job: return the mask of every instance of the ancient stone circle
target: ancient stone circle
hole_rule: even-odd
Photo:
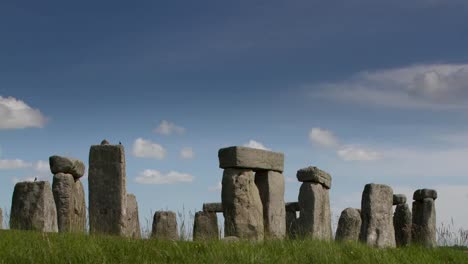
[[[218,153],[219,167],[224,170],[222,180],[221,203],[203,203],[203,209],[195,214],[193,230],[193,241],[216,240],[220,238],[217,213],[224,215],[224,241],[310,238],[324,240],[333,240],[329,192],[332,186],[331,174],[313,166],[297,170],[297,180],[302,183],[299,191],[298,202],[284,202],[285,181],[283,175],[284,165],[284,154],[275,152],[236,146],[220,149]],[[437,192],[428,188],[414,191],[412,209],[410,211],[405,194],[394,194],[390,186],[374,183],[365,185],[362,195],[361,208],[346,208],[341,212],[335,236],[336,241],[360,241],[372,247],[384,248],[409,246],[412,242],[427,247],[436,247],[436,218],[435,203]],[[85,163],[76,159],[58,156],[50,156],[49,161],[53,177],[52,188],[48,181],[19,182],[14,187],[10,217],[10,228],[46,232],[86,232],[86,206],[83,186],[80,179],[85,173]],[[138,239],[141,235],[137,199],[126,191],[126,168],[124,145],[112,145],[104,139],[101,144],[90,146],[88,178],[89,186],[89,233],[114,235]],[[151,234],[151,239],[178,240],[179,236],[176,213],[169,211],[157,211],[154,215]],[[2,228],[3,214],[0,208],[0,228]]]

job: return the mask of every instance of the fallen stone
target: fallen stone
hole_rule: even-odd
[[[320,184],[311,182],[305,182],[300,186],[299,198],[298,198],[300,210],[299,225],[299,232],[301,236],[322,240],[332,240],[331,216],[329,196],[329,189]]]
[[[411,240],[412,213],[411,212],[408,205],[405,203],[396,205],[395,213],[393,217],[395,233],[396,245],[398,247],[408,246],[410,244]]]
[[[281,239],[285,237],[286,233],[286,217],[284,197],[285,186],[284,183],[284,177],[281,173],[273,171],[258,171],[255,175],[255,183],[257,186],[263,206],[263,215],[264,221],[265,237],[275,239]]]
[[[412,242],[426,247],[432,248],[437,246],[436,233],[436,214],[435,203],[434,199],[430,198],[426,198],[422,200],[417,200],[413,202],[412,211]]]
[[[406,195],[402,194],[394,194],[393,197],[393,205],[396,205],[405,204],[407,200]]]
[[[203,211],[206,212],[222,213],[223,211],[222,203],[204,203],[203,206]]]
[[[214,212],[199,211],[195,215],[193,233],[193,241],[206,240],[219,240],[218,222],[216,213]]]
[[[225,220],[225,236],[235,236],[242,239],[255,240],[263,240],[264,236],[263,211],[263,207],[259,192],[255,183],[255,176],[253,170],[243,169],[225,169],[224,172],[222,182],[222,197],[223,213]]]
[[[127,194],[127,201],[126,220],[127,220],[125,236],[137,239],[141,238],[141,232],[139,219],[138,210],[138,204],[135,195],[131,194]]]
[[[220,149],[218,153],[220,168],[226,169],[231,168],[245,169],[260,170],[271,170],[281,172],[283,172],[284,168],[284,154],[282,153],[275,152],[258,149],[251,148],[245,147],[236,146]]]
[[[332,180],[331,176],[327,172],[323,171],[316,167],[310,166],[311,167],[304,168],[297,171],[297,177],[298,181],[303,182],[310,182],[319,183],[321,184],[328,189],[332,188],[331,187],[331,180]]]
[[[51,156],[50,158],[49,156],[49,161],[50,167],[52,174],[56,174],[60,173],[71,174],[76,179],[78,179],[84,175],[85,170],[85,166],[83,162],[79,160],[71,158],[59,156]]]
[[[381,248],[396,247],[395,234],[393,223],[393,191],[391,187],[379,184],[367,184],[364,189],[362,196],[361,207],[361,215],[362,223],[360,235],[360,240],[370,246]]]
[[[54,199],[57,211],[58,232],[85,232],[86,214],[86,210],[84,192],[83,187],[80,181],[76,182],[72,174],[59,173],[54,175],[52,187]]]
[[[177,223],[176,214],[171,211],[157,211],[154,215],[152,228],[152,232],[151,237],[156,239],[165,240],[178,240],[179,238]]]
[[[57,219],[57,213],[52,191],[49,182],[43,181],[38,181],[36,182],[20,182],[15,185],[12,200],[12,204],[10,216],[10,229],[31,230],[46,232],[58,232]]]
[[[361,212],[359,209],[351,208],[347,208],[343,210],[340,216],[336,233],[335,240],[340,241],[358,241],[362,222],[361,217]]]
[[[429,198],[436,200],[437,198],[437,191],[432,189],[418,189],[420,190],[416,190],[413,195],[413,200],[419,201],[423,201],[424,199]]]

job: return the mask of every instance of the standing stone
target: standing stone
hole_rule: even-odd
[[[263,213],[265,233],[265,237],[272,238],[276,238],[280,239],[285,237],[286,231],[286,217],[284,197],[285,186],[284,185],[284,177],[282,173],[271,171],[258,171],[255,175],[255,182],[258,188],[263,207]]]
[[[430,190],[425,189],[421,190],[417,190],[414,195],[414,200],[412,208],[412,242],[422,245],[426,247],[437,247],[436,234],[436,217],[435,202],[435,198],[437,198],[437,192],[434,190]]]
[[[200,211],[195,214],[193,233],[193,241],[204,240],[219,240],[218,227],[218,222],[216,213]]]
[[[395,233],[393,223],[393,191],[391,187],[379,184],[367,184],[364,189],[362,196],[361,207],[361,213],[362,223],[360,235],[360,240],[366,243],[370,246],[381,248],[391,247],[395,247],[396,243],[395,240]]]
[[[141,232],[139,220],[138,210],[138,206],[137,201],[135,195],[131,194],[127,194],[127,207],[126,214],[127,220],[125,236],[137,239],[141,238]]]
[[[314,239],[328,240],[332,240],[331,214],[329,196],[329,189],[318,183],[305,182],[301,185],[298,200],[300,209],[299,226],[299,232],[302,236],[316,238]]]
[[[295,238],[298,234],[298,223],[297,212],[300,211],[299,205],[296,201],[291,203],[286,203],[285,207],[286,213],[286,232],[288,237],[291,238]]]
[[[225,236],[235,236],[241,239],[262,240],[264,237],[263,210],[262,202],[255,181],[255,176],[253,171],[248,169],[225,169],[224,171],[222,183],[222,201],[224,212],[223,212],[225,220]]]
[[[106,144],[102,145],[94,145],[90,147],[88,180],[89,184],[89,221],[91,233],[96,233],[125,236],[126,232],[127,219],[125,214],[127,207],[126,182],[125,161],[125,154],[123,145],[113,145]]]
[[[408,246],[410,244],[411,240],[412,215],[410,210],[408,204],[404,203],[396,206],[395,212],[393,217],[395,233],[396,245],[398,247]],[[405,199],[406,201],[406,196]]]
[[[362,222],[361,217],[361,213],[359,209],[351,208],[347,208],[343,210],[340,216],[336,233],[335,240],[340,241],[358,241]]]
[[[157,211],[154,215],[152,228],[152,232],[151,237],[154,238],[164,240],[177,240],[179,239],[177,223],[176,214],[170,211]]]
[[[20,182],[16,184],[13,193],[10,220],[10,229],[32,230],[46,232],[58,232],[57,221],[57,214],[53,194],[49,182],[43,181],[36,182]]]
[[[49,156],[49,161],[50,167],[52,174],[64,173],[73,175],[74,179],[78,179],[84,175],[85,167],[84,163],[81,161],[76,159],[58,156],[51,156],[50,158]]]
[[[0,210],[0,229],[3,229],[3,215],[1,207]]]
[[[57,209],[57,219],[59,232],[85,232],[86,216],[86,211],[84,193],[83,187],[80,181],[75,181],[75,180],[72,174],[59,173],[54,175],[52,188],[54,197],[55,204]]]

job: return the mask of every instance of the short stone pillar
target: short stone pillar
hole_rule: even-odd
[[[284,154],[263,150],[244,147],[230,147],[221,149],[218,153],[220,168],[224,169],[222,185],[222,205],[224,210],[225,224],[225,236],[235,236],[242,239],[261,240],[265,237],[268,238],[284,238],[286,231],[286,225],[284,201],[284,177],[282,174],[284,166]]]
[[[151,237],[155,239],[166,240],[178,240],[179,238],[177,222],[176,216],[175,212],[169,211],[156,211],[153,220]]]
[[[361,216],[361,212],[359,209],[351,208],[347,208],[343,210],[340,216],[336,232],[335,239],[337,241],[358,241],[362,223]]]
[[[138,208],[138,204],[135,195],[131,194],[127,194],[127,202],[126,219],[127,221],[125,235],[126,237],[130,237],[136,239],[140,239],[141,237],[141,232],[139,219]]]
[[[193,241],[208,240],[219,240],[218,227],[218,222],[216,212],[210,212],[200,211],[195,213],[193,232]]]
[[[20,182],[16,184],[13,193],[11,210],[10,215],[10,229],[31,230],[46,232],[58,232],[56,207],[50,183],[46,181],[39,181],[35,182]]]
[[[364,189],[362,196],[361,207],[361,215],[362,223],[360,235],[360,240],[370,246],[381,248],[390,248],[396,246],[395,237],[395,233],[393,223],[393,192],[392,188],[386,185],[378,184],[367,184]]]
[[[297,179],[302,182],[300,189],[298,200],[300,210],[299,225],[299,233],[304,237],[309,237],[322,240],[332,240],[331,214],[329,196],[329,190],[331,187],[331,176],[325,172],[316,167],[309,167],[298,170],[297,175]]]
[[[426,247],[437,247],[436,232],[436,216],[435,201],[437,198],[437,193],[435,190],[427,189],[421,189],[414,192],[413,198],[412,215],[412,242]]]
[[[393,197],[393,205],[397,205],[396,206],[393,218],[395,233],[396,246],[401,247],[408,246],[411,241],[411,235],[412,215],[408,205],[406,202],[407,200],[406,196],[402,194],[394,194]]]
[[[286,216],[286,231],[288,238],[296,238],[298,234],[298,221],[297,212],[301,211],[300,210],[298,202],[291,202],[285,204]]]

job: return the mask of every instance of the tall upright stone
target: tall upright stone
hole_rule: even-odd
[[[138,206],[137,201],[135,195],[131,194],[127,194],[127,200],[126,221],[127,219],[126,227],[125,236],[137,239],[141,238],[141,232],[139,219],[138,210]]]
[[[361,207],[361,213],[362,223],[360,235],[360,240],[370,246],[381,248],[396,247],[395,234],[393,223],[393,192],[392,188],[386,185],[376,184],[367,184],[364,189],[362,196]]]
[[[83,186],[79,180],[75,181],[74,175],[63,173],[59,173],[54,175],[52,187],[55,203],[57,210],[57,219],[59,232],[85,232],[86,216],[86,210],[84,192]]]
[[[217,216],[215,212],[210,212],[200,211],[196,212],[194,220],[193,237],[193,241],[208,240],[219,240],[218,227],[218,223]]]
[[[89,184],[89,221],[91,233],[96,233],[125,236],[127,232],[126,227],[128,221],[126,217],[127,202],[126,183],[125,158],[125,154],[123,145],[118,145],[102,144],[100,145],[94,145],[90,147],[88,180]]]
[[[347,208],[343,210],[340,216],[337,229],[336,231],[335,240],[340,241],[358,241],[362,222],[361,217],[361,213],[359,209],[351,208]]]
[[[46,232],[58,232],[57,219],[57,212],[51,187],[49,182],[45,181],[39,181],[35,182],[20,182],[16,184],[13,193],[10,217],[10,229],[32,230]]]
[[[413,196],[412,217],[412,242],[426,247],[437,247],[436,232],[436,218],[435,199],[437,199],[437,192],[434,190],[426,189],[422,189],[416,191]]]
[[[397,247],[402,247],[407,246],[411,243],[412,221],[412,214],[409,208],[408,204],[404,203],[396,205],[393,219],[394,223],[395,234],[396,244]]]
[[[285,204],[286,216],[286,233],[289,238],[296,238],[298,234],[298,219],[297,214],[300,210],[298,202],[290,202],[292,203],[287,203]]]
[[[176,214],[170,211],[157,211],[154,215],[152,228],[152,232],[151,237],[156,239],[165,240],[178,240],[179,238],[177,223]]]
[[[327,173],[315,167],[308,167],[303,169],[298,170],[297,175],[298,180],[303,182],[300,188],[298,200],[300,210],[299,225],[299,232],[301,236],[324,240],[332,240],[331,213],[329,195],[329,190],[331,187],[331,176]]]

